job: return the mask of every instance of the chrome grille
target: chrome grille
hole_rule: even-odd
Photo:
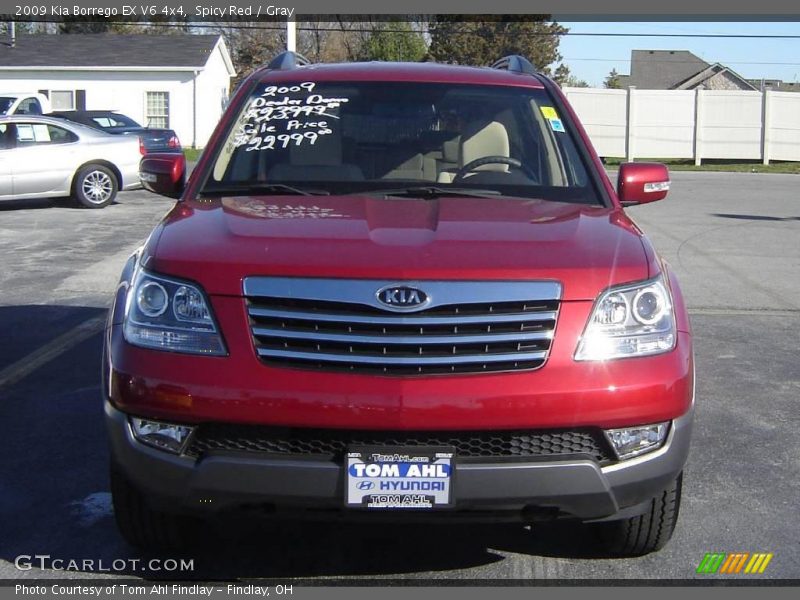
[[[542,366],[548,355],[557,319],[561,289],[557,282],[405,282],[396,285],[419,287],[430,298],[425,307],[415,312],[404,307],[400,313],[380,304],[376,291],[393,284],[386,281],[365,280],[270,278],[246,278],[244,288],[254,345],[261,360],[269,364],[394,375],[470,373],[534,369]]]

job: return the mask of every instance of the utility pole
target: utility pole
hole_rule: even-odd
[[[296,23],[294,18],[290,17],[287,21],[287,51],[296,52]]]

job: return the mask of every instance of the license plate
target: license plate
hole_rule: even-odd
[[[346,506],[352,508],[405,510],[410,509],[432,509],[453,507],[452,485],[454,468],[454,453],[452,448],[382,448],[351,448],[347,451],[345,482]]]

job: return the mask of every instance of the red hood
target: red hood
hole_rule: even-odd
[[[437,200],[381,199],[364,196],[266,196],[179,202],[165,219],[149,248],[148,269],[200,282],[210,294],[242,295],[242,278],[252,275],[264,275],[421,280],[451,279],[500,280],[549,279],[563,282],[565,300],[590,300],[609,285],[647,278],[653,272],[643,246],[642,234],[621,210],[534,200],[448,198]]]

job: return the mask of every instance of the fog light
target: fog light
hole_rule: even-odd
[[[192,432],[194,428],[186,426],[166,423],[133,417],[129,419],[135,438],[139,441],[150,446],[177,454],[181,452],[189,436]]]
[[[619,459],[628,459],[659,448],[665,440],[669,423],[665,422],[651,425],[618,429],[605,430],[606,437],[612,444]]]

